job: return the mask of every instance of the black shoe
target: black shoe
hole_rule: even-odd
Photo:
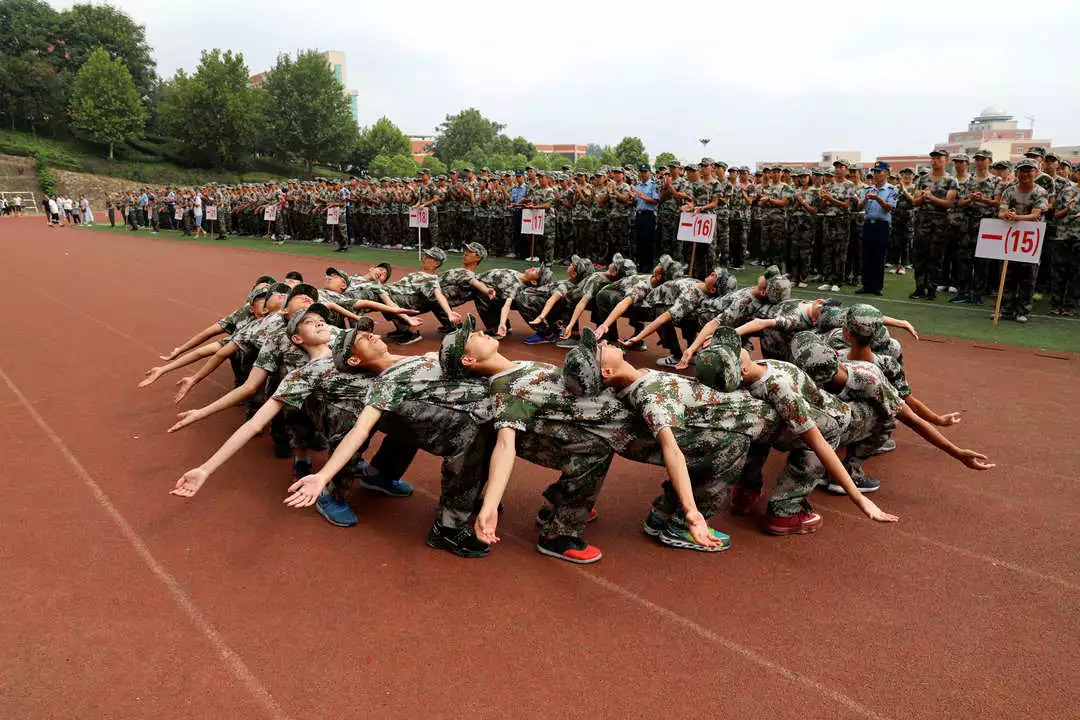
[[[392,339],[399,345],[409,345],[420,341],[422,338],[421,334],[417,332],[408,332]]]
[[[857,295],[874,294],[875,292],[864,287],[860,287],[853,292]]]
[[[926,291],[918,288],[909,294],[909,299],[921,299],[926,297]]]
[[[858,490],[864,494],[875,492],[880,489],[881,483],[877,478],[869,475],[864,475],[857,478],[853,478],[853,482]],[[826,489],[831,493],[841,495],[847,495],[846,490],[840,485],[836,483],[830,483]]]
[[[448,551],[459,557],[468,558],[476,558],[483,557],[490,553],[491,547],[479,540],[469,527],[453,528],[442,526],[436,522],[428,532],[426,536],[426,543],[429,547]]]
[[[275,458],[281,459],[290,458],[292,455],[292,451],[291,446],[287,439],[282,439],[280,440],[275,438],[273,441],[273,453]]]
[[[926,298],[928,301],[932,301],[936,300],[937,294],[935,290],[928,290],[926,293]]]
[[[449,334],[457,330],[457,326],[452,324],[450,325],[441,325],[437,328],[437,332],[444,335]]]

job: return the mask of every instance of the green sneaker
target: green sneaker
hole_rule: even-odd
[[[710,532],[713,537],[720,541],[721,545],[714,547],[708,547],[701,545],[694,539],[686,525],[670,517],[658,535],[660,542],[670,547],[694,550],[704,552],[720,552],[730,548],[730,536],[710,527]]]

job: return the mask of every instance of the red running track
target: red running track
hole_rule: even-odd
[[[353,496],[362,524],[346,531],[281,505],[290,470],[259,438],[228,464],[189,502],[166,494],[179,475],[209,455],[244,417],[237,408],[171,436],[170,380],[140,391],[134,385],[159,354],[237,306],[254,276],[297,269],[319,280],[327,260],[68,229],[51,231],[31,219],[0,223],[7,292],[0,358],[0,441],[4,498],[0,506],[0,716],[7,718],[579,718],[722,717],[755,718],[1075,718],[1080,700],[1080,556],[1077,552],[1080,458],[1071,415],[1080,404],[1080,362],[1011,347],[995,353],[965,341],[904,343],[915,392],[937,410],[965,410],[964,422],[948,432],[959,444],[984,450],[1000,465],[988,474],[968,471],[901,429],[896,451],[869,465],[886,483],[874,500],[903,519],[897,526],[874,525],[843,498],[816,497],[827,523],[816,536],[777,539],[758,533],[754,518],[718,517],[713,523],[733,535],[733,550],[716,556],[664,549],[640,533],[640,523],[663,475],[660,470],[616,460],[587,536],[606,553],[601,564],[577,568],[534,553],[536,495],[554,473],[522,463],[508,494],[500,544],[487,559],[466,561],[424,547],[438,486],[437,460],[421,454],[408,474],[418,493],[408,500]],[[194,390],[185,407],[205,404],[230,383],[227,370]],[[508,342],[508,355],[557,360],[563,351]],[[434,339],[406,351],[430,351]]]

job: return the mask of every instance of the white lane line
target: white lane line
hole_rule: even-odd
[[[872,720],[888,720],[888,718],[861,704],[852,698],[800,673],[778,663],[733,640],[722,636],[689,618],[656,603],[619,584],[589,572],[583,567],[560,563],[565,570],[573,572],[604,589],[636,604],[667,621],[680,626],[705,640],[718,645],[739,656],[788,680],[804,686],[837,703],[857,715]],[[531,543],[513,534],[501,531],[500,536],[514,541],[525,547],[535,547],[535,543]],[[423,488],[414,486],[414,492],[438,502],[439,496]]]
[[[72,467],[101,507],[132,546],[136,553],[149,569],[165,586],[169,593],[199,631],[211,644],[229,670],[266,711],[269,717],[279,720],[288,720],[289,716],[274,699],[268,690],[247,666],[239,655],[233,651],[179,583],[155,557],[145,542],[114,505],[101,487],[93,478],[1,367],[0,377],[11,391],[19,400],[22,406]]]
[[[1055,576],[1046,574],[1003,559],[979,553],[920,534],[904,531],[894,526],[889,528],[889,533],[897,533],[926,544],[998,567],[1004,568],[1014,572],[1042,582],[1056,585],[1072,591],[1080,591],[1080,584]],[[846,517],[858,519],[865,516],[817,504],[814,509]]]

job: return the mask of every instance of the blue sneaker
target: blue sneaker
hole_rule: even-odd
[[[661,543],[670,547],[694,550],[704,552],[720,552],[730,548],[730,536],[710,527],[710,535],[715,539],[720,541],[720,545],[713,547],[702,546],[694,539],[686,525],[673,519],[668,519],[658,536]]]
[[[527,338],[525,338],[523,342],[528,345],[547,344],[555,343],[557,339],[555,336],[554,332],[545,334],[541,333],[536,333]]]
[[[349,527],[357,524],[358,519],[355,513],[347,503],[336,499],[328,492],[324,491],[316,501],[316,509],[329,523],[338,527]]]
[[[407,482],[400,479],[393,479],[387,478],[381,474],[377,474],[369,477],[359,477],[359,486],[370,491],[379,492],[392,497],[409,497],[413,492],[413,487]]]

